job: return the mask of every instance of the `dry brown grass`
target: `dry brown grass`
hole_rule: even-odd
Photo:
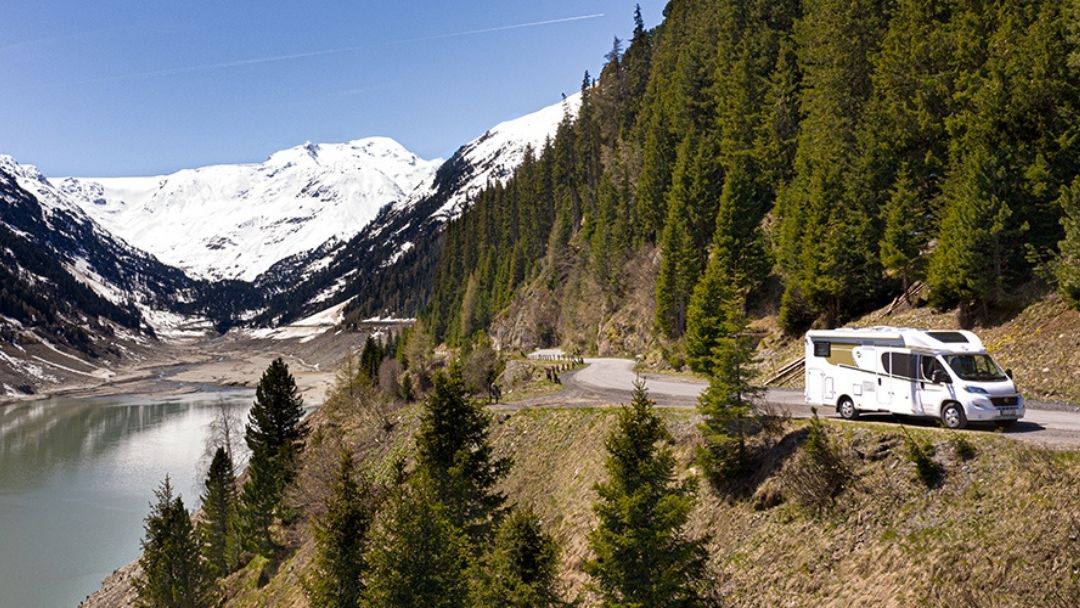
[[[943,481],[933,490],[922,485],[904,451],[901,428],[825,421],[825,431],[850,468],[850,479],[826,508],[806,508],[783,482],[800,461],[806,421],[789,421],[757,491],[772,493],[770,500],[726,500],[702,484],[689,533],[709,537],[717,588],[728,606],[993,606],[1076,606],[1080,589],[1080,452],[1045,450],[989,434],[964,436],[976,449],[970,461],[959,457],[949,432],[928,428],[909,429],[914,436],[935,446],[935,459],[945,470]],[[532,505],[563,547],[561,573],[567,594],[594,606],[581,565],[589,557],[587,534],[595,521],[591,509],[594,484],[603,477],[604,439],[617,419],[614,407],[534,408],[495,414],[491,435],[498,454],[514,458],[513,470],[500,486],[512,503]],[[306,601],[297,583],[312,553],[306,523],[317,511],[319,488],[325,487],[323,464],[340,443],[351,446],[375,472],[411,449],[416,407],[400,411],[400,422],[387,435],[370,423],[321,420],[320,438],[306,454],[301,486],[308,487],[303,516],[292,540],[292,552],[264,587],[257,587],[260,564],[230,579],[235,596],[228,606],[304,606]],[[660,411],[671,430],[681,476],[698,475],[691,460],[700,441],[696,415],[692,409],[665,409]]]

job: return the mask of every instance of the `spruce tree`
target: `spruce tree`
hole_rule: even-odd
[[[303,401],[299,394],[295,381],[283,359],[279,357],[273,360],[264,372],[256,389],[256,399],[250,412],[245,438],[247,444],[252,453],[263,451],[272,459],[284,453],[288,459],[301,451],[308,431],[307,423],[303,421],[304,412]]]
[[[755,403],[763,390],[752,385],[754,350],[751,340],[746,334],[746,319],[742,309],[742,302],[737,298],[729,298],[725,303],[724,319],[719,336],[714,341],[711,354],[709,386],[699,398],[698,409],[705,418],[701,428],[706,444],[701,454],[704,467],[721,486],[737,483],[748,470],[750,462],[747,437],[756,425]]]
[[[215,453],[205,481],[205,489],[201,498],[203,515],[196,527],[202,555],[206,562],[209,573],[213,578],[222,578],[234,571],[239,566],[241,547],[238,502],[233,464],[224,447],[219,447]]]
[[[608,455],[605,465],[607,479],[595,487],[600,499],[593,505],[600,524],[589,534],[589,543],[595,557],[586,563],[585,570],[592,578],[604,606],[618,607],[635,606],[659,608],[702,606],[705,582],[705,540],[688,538],[684,529],[694,504],[694,484],[676,480],[674,455],[664,444],[671,438],[647,396],[643,383],[636,383],[631,404],[620,411],[617,425],[606,440]]]
[[[1002,301],[1005,283],[1006,248],[1012,212],[1007,202],[998,194],[1003,178],[1001,169],[993,154],[982,145],[973,145],[966,156],[959,171],[951,176],[946,186],[948,200],[938,233],[938,242],[930,261],[928,276],[932,303],[940,307],[959,304],[961,325],[970,327],[976,313],[986,313],[990,305]]]
[[[382,346],[372,335],[367,335],[360,359],[360,373],[370,381],[375,382],[378,377],[378,370],[384,356],[384,352]]]
[[[695,153],[695,140],[688,136],[679,147],[673,183],[667,197],[667,215],[660,240],[661,260],[656,285],[656,303],[657,327],[662,335],[669,338],[680,338],[685,330],[687,309],[691,292],[700,272],[700,254],[694,243],[693,228],[689,207],[694,202],[689,198],[692,185],[692,166]]]
[[[470,603],[473,608],[552,608],[565,605],[560,598],[557,589],[558,548],[554,539],[545,532],[537,515],[529,508],[515,508],[499,525],[492,548],[475,563],[471,570]]]
[[[276,548],[270,529],[275,517],[282,511],[286,487],[295,475],[296,460],[308,431],[304,416],[303,403],[293,378],[281,357],[273,361],[263,374],[256,390],[256,400],[250,412],[245,437],[246,442],[252,453],[248,466],[248,477],[241,494],[241,513],[245,544],[248,549],[262,555],[271,555]]]
[[[474,537],[487,531],[492,517],[496,516],[506,497],[494,490],[495,484],[509,471],[510,459],[494,457],[489,438],[490,417],[479,404],[468,397],[459,367],[454,365],[449,372],[441,372],[436,376],[432,393],[425,399],[417,441],[418,464],[430,477],[438,497],[446,506],[454,524]]]
[[[366,555],[368,570],[363,582],[365,588],[361,605],[366,608],[465,608],[468,604],[467,570],[469,557],[468,541],[462,531],[454,525],[448,506],[441,503],[431,480],[423,470],[406,483],[395,489],[375,518]]]
[[[140,572],[133,582],[138,596],[137,605],[148,608],[199,608],[213,605],[213,580],[208,574],[200,557],[198,545],[189,514],[180,496],[174,496],[170,480],[167,476],[159,488],[155,490],[156,502],[151,504],[151,511],[145,521],[145,534],[141,544],[143,554],[139,560]]]
[[[883,239],[880,244],[880,252],[881,262],[887,276],[900,278],[905,295],[913,280],[920,278],[923,264],[922,253],[928,242],[922,206],[906,167],[902,167],[898,174],[890,197],[885,206],[883,213],[885,226]]]
[[[280,471],[281,459],[269,456],[266,449],[260,449],[252,453],[248,466],[248,476],[241,493],[241,506],[240,511],[243,534],[243,544],[246,550],[268,557],[278,548],[270,531],[284,498],[284,476]]]
[[[1058,202],[1062,210],[1062,216],[1061,223],[1064,230],[1064,239],[1059,242],[1060,255],[1056,272],[1060,294],[1075,308],[1080,309],[1080,177],[1076,177],[1068,188],[1063,188]]]
[[[732,279],[728,274],[723,258],[714,252],[709,261],[704,275],[695,287],[689,304],[686,338],[687,363],[696,372],[708,375],[712,373],[714,363],[713,350],[725,334],[727,322],[726,313],[729,307],[728,303],[732,298],[737,297],[731,284]]]
[[[357,482],[353,459],[349,451],[342,451],[338,473],[327,499],[327,511],[315,525],[316,552],[311,574],[303,580],[304,589],[312,605],[322,608],[356,608],[363,592],[362,576],[367,568],[364,556],[372,514],[368,489]]]

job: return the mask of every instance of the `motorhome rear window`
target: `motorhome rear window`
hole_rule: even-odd
[[[969,339],[959,332],[953,332],[931,331],[926,334],[942,343],[967,343]]]
[[[831,356],[831,342],[825,341],[814,341],[814,355],[817,357],[827,357]]]

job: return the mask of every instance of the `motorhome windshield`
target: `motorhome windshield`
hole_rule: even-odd
[[[947,355],[945,359],[949,366],[960,379],[968,381],[1002,381],[1008,379],[1005,374],[989,355],[982,354],[972,355],[966,354],[962,355]]]

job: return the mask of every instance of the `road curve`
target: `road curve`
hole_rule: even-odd
[[[635,362],[627,359],[609,358],[585,358],[586,367],[563,375],[562,380],[567,387],[586,397],[611,402],[626,402],[631,394],[634,382],[639,379],[644,381],[650,397],[662,406],[693,406],[708,383],[695,379],[652,375],[640,375],[634,370]],[[1025,418],[1004,432],[1016,438],[1059,446],[1080,446],[1080,412],[1043,409],[1039,409],[1039,403],[1029,401]],[[794,417],[809,417],[812,409],[804,403],[802,390],[780,389],[768,389],[764,399],[772,406]],[[890,415],[863,415],[866,421],[892,421]],[[932,426],[936,421],[911,419],[910,423]],[[833,417],[836,413],[830,409],[819,411],[819,415]]]

